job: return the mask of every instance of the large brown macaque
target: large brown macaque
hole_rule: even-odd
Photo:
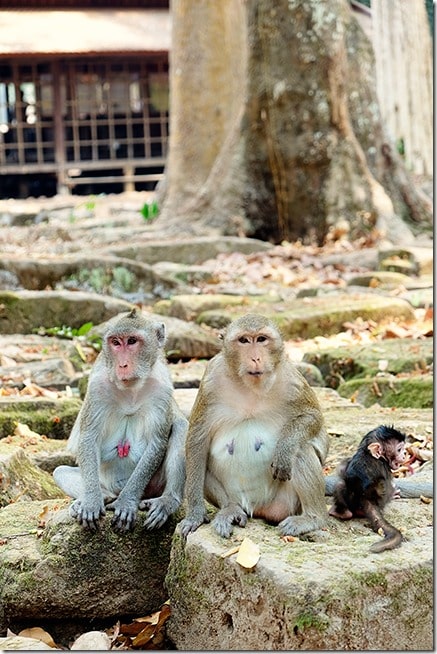
[[[175,403],[172,383],[164,355],[165,329],[164,324],[150,319],[135,309],[109,320],[103,336],[102,349],[90,373],[86,396],[69,438],[68,449],[77,455],[78,467],[60,466],[53,473],[56,482],[66,494],[76,499],[70,508],[71,515],[85,527],[95,529],[106,509],[114,511],[113,525],[116,530],[125,531],[134,526],[138,509],[149,509],[144,525],[149,529],[161,527],[181,504],[185,479],[185,461],[184,450],[188,422]]]
[[[367,434],[362,440],[354,456],[340,464],[338,472],[339,479],[333,493],[334,502],[329,512],[333,516],[343,520],[355,517],[366,517],[370,522],[372,528],[376,533],[380,528],[384,534],[384,539],[372,545],[370,551],[377,553],[398,547],[402,541],[402,534],[385,519],[382,512],[387,503],[400,494],[394,483],[392,472],[400,467],[405,459],[405,435],[392,427],[381,425]]]
[[[318,401],[313,390],[285,354],[283,341],[277,327],[262,315],[249,314],[230,323],[224,337],[223,350],[208,363],[191,415],[186,450],[187,477],[186,484],[187,514],[180,526],[184,538],[207,520],[204,498],[220,509],[212,522],[220,536],[230,537],[234,524],[244,526],[249,515],[279,525],[279,531],[285,535],[297,535],[313,531],[325,525],[327,516],[322,466],[328,450],[328,439]]]

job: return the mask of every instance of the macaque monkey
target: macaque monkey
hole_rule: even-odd
[[[372,529],[377,533],[380,528],[384,533],[384,539],[372,545],[370,551],[377,553],[398,547],[402,541],[402,534],[383,517],[382,511],[387,503],[392,499],[400,495],[394,483],[391,471],[398,469],[405,459],[405,435],[392,427],[382,425],[371,431],[363,438],[355,454],[350,458],[341,463],[338,470],[339,480],[334,490],[333,495],[334,502],[329,512],[332,516],[345,520],[354,517],[365,517],[370,521]]]
[[[271,321],[261,315],[249,314],[232,322],[226,330],[222,351],[208,363],[191,415],[186,448],[187,479],[186,484],[187,514],[180,526],[183,538],[207,521],[204,497],[219,509],[212,523],[220,536],[227,538],[231,535],[234,524],[245,526],[248,516],[264,519],[278,525],[282,535],[298,535],[321,528],[327,519],[322,468],[328,449],[328,441],[319,404],[313,390],[285,354],[283,341],[277,328]]]
[[[53,471],[55,481],[66,494],[76,498],[70,508],[71,515],[85,527],[96,530],[100,518],[105,514],[105,508],[114,512],[112,523],[117,531],[127,531],[134,526],[138,509],[149,509],[144,525],[148,529],[161,527],[181,504],[185,478],[185,464],[184,449],[188,422],[175,403],[172,383],[164,356],[165,324],[147,318],[134,308],[126,314],[121,314],[109,320],[103,336],[102,350],[91,371],[85,399],[72,430],[67,447],[77,455],[78,467],[60,466]]]

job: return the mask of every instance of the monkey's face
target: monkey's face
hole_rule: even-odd
[[[146,347],[142,337],[138,334],[131,334],[127,335],[112,335],[107,338],[105,351],[107,363],[110,370],[110,374],[116,384],[120,388],[129,388],[136,385],[138,381],[146,377],[150,369],[146,354]]]
[[[396,470],[404,463],[406,455],[406,449],[404,441],[399,441],[392,439],[385,444],[385,455],[388,462],[392,470]]]
[[[247,332],[238,334],[231,340],[225,343],[224,353],[228,364],[237,376],[247,385],[254,387],[260,386],[265,384],[267,380],[274,372],[281,357],[282,347],[282,341],[278,343],[274,335],[267,330],[262,332],[253,333]]]

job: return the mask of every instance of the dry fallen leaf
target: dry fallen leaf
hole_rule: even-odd
[[[57,647],[50,634],[41,628],[39,627],[35,627],[31,628],[25,629],[19,632],[18,636],[39,640],[43,642],[51,647],[56,649]]]
[[[247,537],[242,540],[236,560],[238,564],[247,569],[252,569],[258,562],[260,557],[260,553],[259,546],[248,538]]]
[[[226,558],[238,552],[240,548],[240,545],[237,545],[227,550],[219,556],[222,558]]]
[[[41,528],[45,528],[47,520],[51,513],[50,508],[49,510],[48,506],[44,506],[41,512],[39,513],[38,518],[38,527]]]
[[[164,625],[171,613],[171,609],[168,601],[162,605],[160,610],[144,617],[135,618],[130,624],[119,624],[111,637],[113,644],[112,649],[142,649],[147,650],[156,649],[160,649],[165,639]]]

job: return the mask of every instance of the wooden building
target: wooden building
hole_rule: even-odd
[[[0,198],[51,195],[68,192],[83,194],[129,190],[152,190],[162,177],[167,152],[169,108],[168,70],[171,39],[171,16],[168,0],[0,0]],[[355,0],[349,0],[365,30],[369,32],[370,11]]]
[[[166,157],[168,133],[168,57],[171,27],[168,1],[92,1],[20,0],[8,3],[0,2],[0,198],[35,196],[69,192],[81,194],[152,189],[161,177]]]

